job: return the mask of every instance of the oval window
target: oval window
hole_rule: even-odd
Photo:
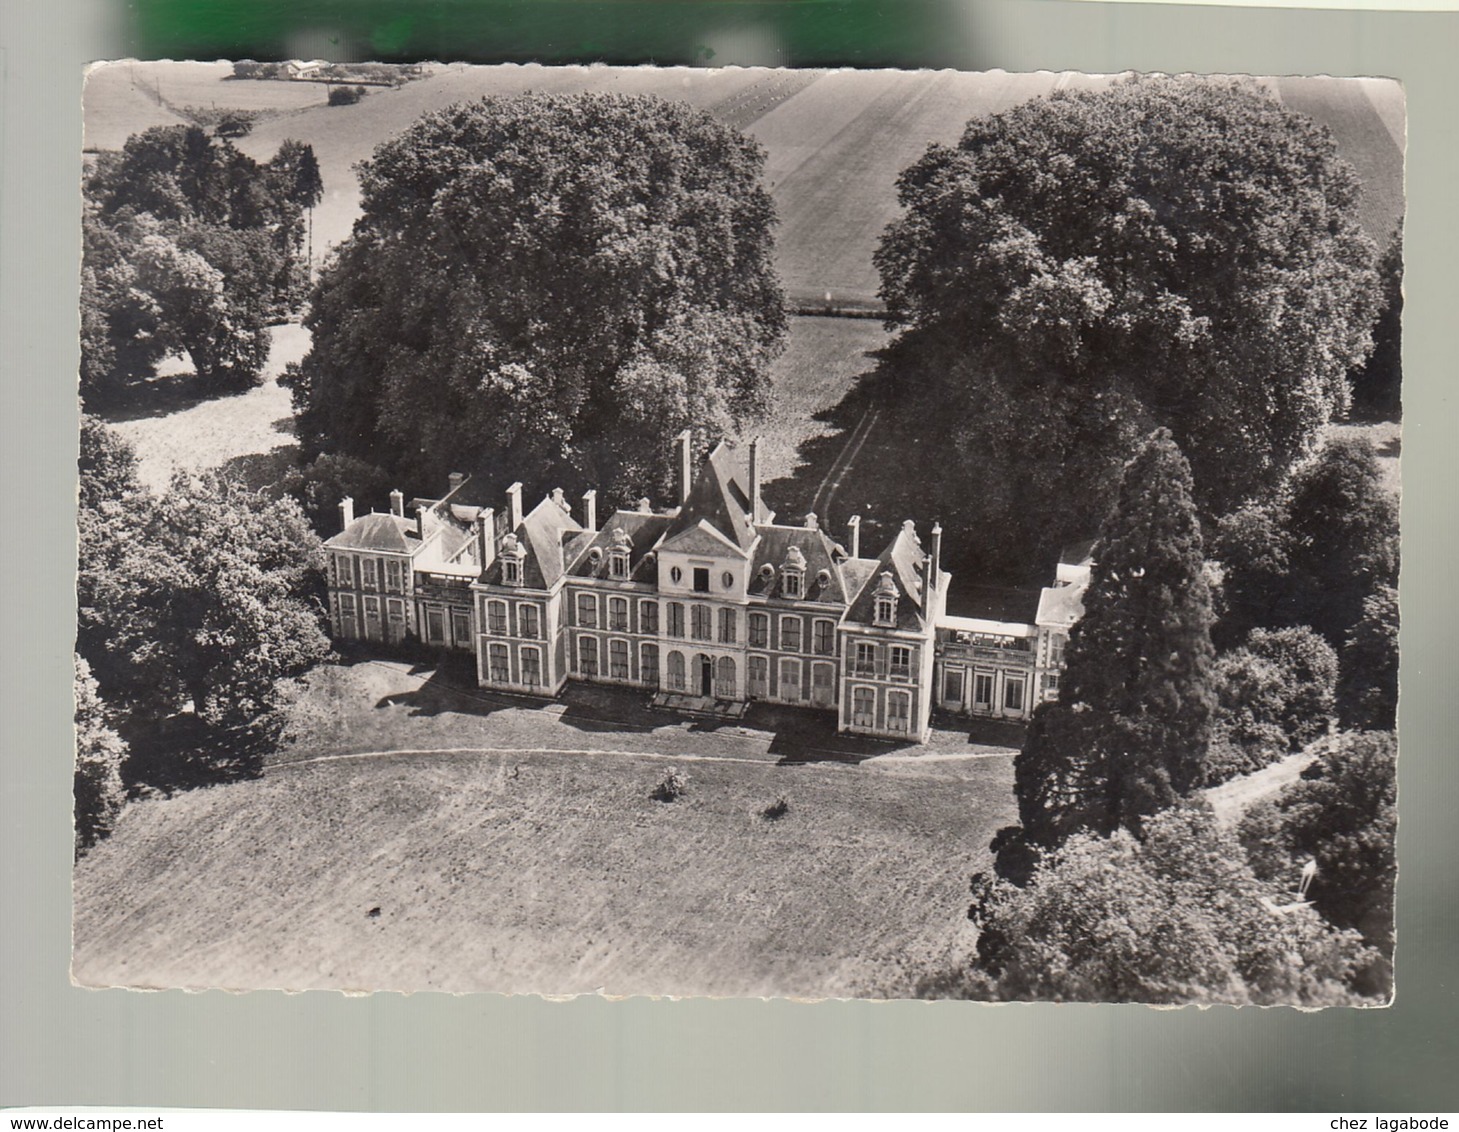
[[[733,587],[734,583],[734,574],[729,571],[725,571],[722,575],[722,583],[725,589],[729,589]]]
[[[683,573],[681,568],[677,566],[671,567],[670,574],[671,580],[676,584],[682,582]]]

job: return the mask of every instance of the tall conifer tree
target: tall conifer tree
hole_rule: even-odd
[[[1040,708],[1016,765],[1018,798],[1026,838],[1050,848],[1080,828],[1106,834],[1122,827],[1139,834],[1141,819],[1169,806],[1199,782],[1215,704],[1210,628],[1213,616],[1189,466],[1167,429],[1154,432],[1124,471],[1118,502],[1101,532],[1083,616],[1071,633],[1059,702]]]

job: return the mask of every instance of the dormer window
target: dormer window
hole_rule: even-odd
[[[787,598],[801,598],[804,593],[805,558],[798,546],[791,546],[781,572],[782,576],[781,588],[783,596]]]
[[[512,586],[522,586],[522,563],[524,556],[524,551],[514,534],[509,533],[502,541],[501,550],[502,572],[502,584]]]
[[[874,598],[873,623],[881,627],[895,627],[898,595],[891,571],[884,571],[881,576]]]
[[[616,528],[612,536],[612,544],[609,550],[609,574],[613,579],[626,580],[629,576],[629,564],[631,545],[631,540],[625,531],[621,528]]]

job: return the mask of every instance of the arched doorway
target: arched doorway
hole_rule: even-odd
[[[705,697],[712,697],[713,693],[714,669],[712,660],[704,654],[698,654],[695,658],[695,670],[697,674],[697,689],[699,694]]]

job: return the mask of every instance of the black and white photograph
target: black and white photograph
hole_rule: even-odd
[[[1401,981],[1394,934],[1405,103],[1398,81],[1366,77],[295,62],[99,62],[84,78],[72,981],[83,987],[1385,1007]]]

